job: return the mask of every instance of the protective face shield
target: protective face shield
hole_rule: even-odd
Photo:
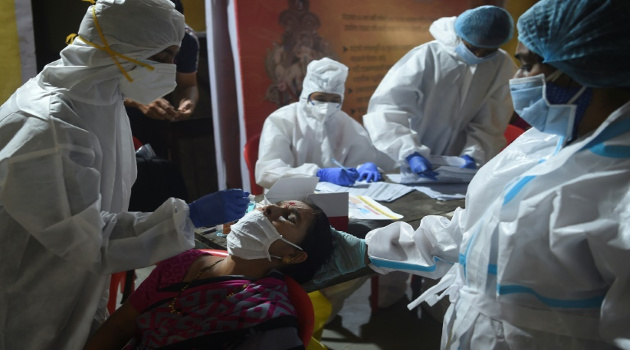
[[[269,250],[272,243],[279,239],[300,250],[304,250],[281,236],[281,235],[262,211],[255,210],[247,214],[235,224],[231,226],[231,231],[227,236],[227,249],[229,254],[243,259],[250,260],[265,258],[271,261],[271,257],[282,259],[281,257],[270,255]]]
[[[152,70],[142,66],[137,66],[126,74],[133,80],[131,81],[124,76],[120,77],[120,88],[124,97],[137,101],[143,104],[148,104],[157,99],[173,91],[176,86],[176,64],[161,63],[150,61],[143,61],[154,69]]]
[[[467,64],[472,65],[478,64],[491,59],[497,56],[498,51],[483,57],[478,57],[472,52],[469,49],[463,42],[460,42],[458,46],[455,49],[455,51]]]
[[[335,113],[340,110],[341,104],[334,102],[325,102],[310,100],[307,105],[310,112],[314,117],[321,121],[323,121],[327,118],[331,116]]]
[[[591,102],[592,90],[585,87],[580,88],[576,93],[546,81],[556,79],[562,72],[557,70],[546,80],[544,74],[529,77],[512,79],[509,82],[514,108],[517,114],[532,126],[542,132],[563,136],[567,138],[572,138],[586,108]],[[549,96],[555,101],[568,101],[564,103],[553,104],[549,100]]]

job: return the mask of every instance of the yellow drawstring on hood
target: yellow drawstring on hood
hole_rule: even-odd
[[[104,51],[108,53],[114,61],[117,66],[129,82],[133,82],[133,80],[128,74],[122,66],[117,58],[118,57],[141,66],[150,70],[154,70],[154,67],[150,65],[124,55],[115,51],[111,48],[104,35],[99,25],[95,11],[95,6],[92,6],[92,15],[94,20],[95,26],[104,45],[102,46],[88,40],[81,36],[74,33],[67,36],[66,39],[66,44],[71,45],[78,36],[82,41],[96,48]],[[82,0],[90,3],[95,4],[95,0]]]

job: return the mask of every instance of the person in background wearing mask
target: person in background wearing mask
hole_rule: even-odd
[[[107,321],[87,344],[84,350],[154,348],[172,346],[179,348],[246,349],[293,349],[304,348],[296,329],[296,312],[288,294],[284,274],[301,283],[309,281],[333,253],[333,237],[328,219],[322,210],[310,202],[285,201],[250,212],[233,225],[227,239],[228,257],[213,256],[198,250],[190,250],[162,262],[119,309]]]
[[[60,52],[61,58],[45,66],[42,72],[19,88],[0,108],[0,268],[0,349],[81,349],[89,335],[107,316],[108,283],[111,273],[148,266],[194,247],[194,226],[208,226],[238,219],[245,213],[249,202],[246,191],[232,190],[207,195],[190,204],[172,197],[152,213],[127,212],[130,190],[136,175],[134,149],[123,99],[158,98],[175,88],[175,67],[173,60],[184,34],[184,19],[169,0],[100,0],[87,10],[74,41]]]
[[[371,266],[378,271],[402,270],[433,278],[443,277],[440,282],[408,307],[412,308],[425,300],[431,305],[447,294],[452,304],[445,316],[442,338],[442,349],[585,349],[630,348],[630,142],[630,20],[630,2],[614,0],[540,0],[519,18],[517,57],[522,66],[509,84],[515,110],[532,127],[480,169],[468,187],[465,209],[458,209],[450,220],[440,216],[426,216],[415,232],[407,223],[395,223],[368,233],[366,239]]]
[[[146,99],[142,102],[127,98],[125,100],[125,105],[133,135],[143,144],[150,144],[157,155],[164,159],[170,159],[168,149],[169,130],[171,121],[185,120],[191,117],[196,107],[199,95],[198,91],[197,74],[199,54],[199,40],[190,26],[185,25],[185,32],[179,50],[174,59],[176,66],[176,86],[172,93],[173,106],[163,95],[154,100],[150,98]],[[171,0],[174,4],[177,11],[184,15],[184,9],[181,0]]]
[[[513,113],[507,83],[515,71],[514,63],[507,53],[498,47],[512,39],[514,23],[507,10],[494,6],[481,6],[464,12],[459,16],[438,19],[428,28],[435,40],[414,48],[396,63],[385,76],[372,96],[363,123],[375,147],[403,166],[420,176],[436,180],[436,173],[427,158],[431,155],[462,156],[462,167],[474,169],[480,167],[497,154],[505,145],[503,134]]]
[[[377,165],[387,168],[382,162],[386,157],[378,158],[365,129],[355,120],[341,110],[348,68],[342,64],[329,58],[324,58],[309,62],[299,101],[281,108],[273,113],[265,120],[260,138],[259,153],[255,171],[256,184],[268,189],[281,177],[306,177],[317,176],[321,180],[344,186],[349,186],[359,179],[370,182],[383,180]],[[350,168],[345,169],[339,166],[336,162]]]

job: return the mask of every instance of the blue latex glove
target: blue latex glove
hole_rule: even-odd
[[[425,177],[432,180],[437,181],[437,177],[436,177],[439,173],[432,171],[432,166],[430,162],[425,158],[416,152],[408,156],[406,159],[412,171],[422,177]]]
[[[464,159],[466,163],[462,166],[460,167],[463,168],[472,169],[476,169],[476,164],[474,158],[468,155],[464,155],[460,157],[463,159]]]
[[[357,169],[360,176],[358,180],[361,181],[374,182],[381,181],[382,177],[377,167],[374,163],[370,162],[363,163],[365,164],[360,165],[358,169]]]
[[[317,175],[320,179],[320,181],[330,182],[342,186],[349,186],[353,185],[360,176],[358,172],[355,168],[322,168],[317,171]]]
[[[240,219],[246,212],[250,201],[248,197],[250,193],[237,189],[229,189],[209,194],[202,197],[189,204],[189,216],[195,227],[207,227],[234,221]]]
[[[331,226],[331,232],[333,236],[333,254],[326,262],[316,273],[313,278],[313,283],[321,283],[342,275],[353,272],[361,268],[366,266],[365,261],[367,246],[364,240],[351,235],[342,231],[338,231]]]

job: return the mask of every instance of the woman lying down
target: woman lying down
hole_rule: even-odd
[[[292,201],[267,206],[249,213],[232,226],[227,241],[228,257],[221,257],[193,249],[159,263],[149,276],[119,309],[115,311],[89,341],[84,349],[148,349],[164,347],[182,349],[206,348],[219,349],[304,349],[298,334],[295,308],[289,300],[283,273],[301,283],[309,281],[331,254],[333,249],[329,220],[321,209],[310,203]]]

